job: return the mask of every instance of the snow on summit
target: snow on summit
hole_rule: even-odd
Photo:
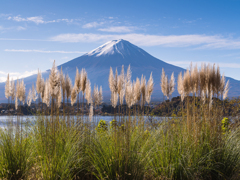
[[[139,53],[144,54],[144,51],[136,46],[125,40],[121,39],[117,40],[113,40],[106,43],[93,50],[86,54],[88,56],[95,56],[95,57],[108,55],[112,55],[117,53],[118,54],[122,55],[123,57],[131,54],[132,53],[137,51]]]

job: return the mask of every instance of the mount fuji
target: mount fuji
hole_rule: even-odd
[[[85,68],[88,74],[88,78],[91,80],[92,89],[94,85],[102,85],[103,89],[104,102],[110,101],[110,92],[108,84],[109,69],[112,67],[115,74],[115,70],[117,67],[118,72],[121,72],[122,65],[124,65],[125,73],[129,65],[131,66],[132,76],[132,81],[137,77],[141,78],[142,73],[148,81],[148,79],[152,71],[154,83],[154,90],[152,96],[152,100],[161,100],[163,96],[161,92],[160,83],[160,79],[163,67],[167,76],[168,75],[169,78],[172,72],[174,72],[176,80],[178,74],[185,71],[185,69],[169,64],[165,62],[154,57],[142,49],[136,46],[125,40],[119,39],[121,40],[116,40],[110,41],[87,53],[63,64],[58,66],[59,71],[62,68],[64,74],[68,74],[73,83],[74,81],[76,71],[76,67],[80,70],[83,68]],[[227,81],[229,78],[231,88],[229,94],[231,96],[240,96],[240,81],[235,80],[231,78],[226,77]],[[35,84],[37,75],[33,75],[24,79],[26,86],[27,92],[33,83]],[[0,83],[0,102],[6,101],[6,98],[4,96],[4,89],[5,83]],[[49,77],[50,69],[42,73],[42,77],[45,79]],[[177,96],[178,94],[176,90],[172,96]]]

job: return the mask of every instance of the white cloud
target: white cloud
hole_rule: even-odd
[[[129,41],[135,44],[145,46],[156,46],[161,45],[159,46],[176,47],[188,47],[193,46],[196,48],[206,48],[210,49],[210,48],[214,49],[218,48],[231,49],[240,49],[240,40],[236,39],[232,39],[221,37],[223,36],[215,35],[211,36],[194,34],[182,35],[166,35],[168,36],[160,35],[138,34],[134,33],[126,34],[113,34],[107,35],[99,34],[85,33],[85,34],[82,33],[78,34],[61,34],[53,37],[49,40],[55,41],[66,42],[105,42],[110,40],[119,39],[124,39]]]
[[[24,22],[22,21],[29,22],[33,22],[37,24],[41,24],[61,22],[65,22],[70,23],[74,21],[73,19],[65,19],[67,18],[53,20],[47,21],[44,20],[42,16],[38,16],[28,17],[24,18],[19,15],[17,16],[10,16],[6,19],[15,21],[20,22]]]
[[[22,30],[26,30],[26,28],[21,26],[13,27],[6,27],[0,26],[0,30],[2,31],[13,30],[21,31]]]
[[[120,33],[125,32],[129,32],[133,31],[134,27],[120,26],[114,26],[116,27],[111,27],[98,29],[99,31],[110,32],[116,32]]]
[[[44,23],[43,18],[44,17],[38,16],[24,18],[22,18],[22,17],[18,15],[18,16],[11,17],[10,15],[8,18],[8,20],[13,20],[19,22],[24,21],[33,22],[37,24],[41,24]]]
[[[84,28],[95,28],[104,24],[104,22],[98,22],[100,23],[96,22],[90,22],[92,23],[88,23],[82,26]]]
[[[38,50],[32,49],[34,50],[25,49],[27,50],[20,49],[16,50],[18,49],[6,49],[3,51],[10,52],[25,52],[25,53],[29,52],[44,53],[58,53],[69,54],[73,53],[72,54],[74,53],[79,54],[85,53],[87,52],[73,51],[50,51],[42,50]]]
[[[30,76],[34,74],[37,74],[38,70],[34,70],[32,71],[26,71],[22,73],[18,72],[10,72],[9,74],[11,80],[13,77],[13,80],[24,78]],[[7,78],[8,73],[6,72],[0,71],[0,82],[5,82]]]

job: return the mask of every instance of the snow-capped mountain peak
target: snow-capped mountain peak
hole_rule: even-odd
[[[136,46],[125,40],[121,39],[117,40],[113,40],[106,43],[93,50],[86,54],[88,56],[96,56],[94,57],[110,55],[119,54],[124,57],[125,56],[129,55],[134,52],[140,52],[142,55],[144,52],[144,51]]]

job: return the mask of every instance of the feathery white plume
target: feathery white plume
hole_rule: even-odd
[[[53,64],[49,77],[49,81],[51,96],[54,98],[56,98],[60,89],[60,79],[59,74],[57,68],[55,64],[55,59],[53,63]]]
[[[133,105],[134,101],[134,91],[133,84],[131,82],[127,82],[125,93],[125,100],[128,107],[129,108]]]
[[[13,79],[11,81],[11,99],[14,100],[15,98],[15,91],[16,93],[15,87],[15,83]]]
[[[30,89],[28,93],[27,102],[28,106],[31,106],[32,98],[33,100],[32,95],[32,90]]]
[[[183,102],[185,96],[184,95],[184,90],[183,83],[182,72],[180,72],[178,76],[178,84],[177,88],[178,92],[179,93],[181,97],[181,101]]]
[[[91,94],[91,84],[90,80],[87,80],[86,87],[86,97],[85,97],[89,105],[92,101]]]
[[[227,98],[230,87],[229,86],[229,80],[228,80],[225,86],[223,96],[223,100],[225,100]]]
[[[171,96],[175,89],[175,84],[174,71],[171,76],[170,82],[168,83],[169,87],[168,86],[169,90],[169,95]]]
[[[47,106],[48,108],[50,106],[50,102],[51,96],[50,89],[49,80],[46,80],[45,85],[44,97],[43,101]]]
[[[10,87],[9,74],[8,74],[5,86],[5,97],[8,99],[9,98],[11,93],[10,92]]]
[[[99,95],[99,105],[102,104],[103,100],[102,86],[100,86]]]
[[[114,90],[114,77],[112,67],[110,67],[109,77],[108,81],[109,79],[109,87],[111,92],[115,91]]]
[[[168,86],[167,87],[168,81],[165,74],[164,68],[162,68],[161,83],[160,84],[162,92],[164,95],[165,96],[167,96],[167,92]]]
[[[60,108],[61,107],[62,97],[62,89],[61,86],[58,92],[57,99],[57,107]]]
[[[118,82],[117,80],[118,85],[118,89],[119,99],[121,106],[123,103],[123,102],[125,91],[125,82],[124,71],[124,67],[122,64],[122,69],[121,73],[118,77]]]
[[[41,80],[42,81],[41,71],[38,70],[38,72],[36,84],[36,90],[39,95],[41,92],[41,88],[42,84]]]
[[[220,83],[220,92],[223,97],[225,85],[225,78],[224,73],[223,73]]]
[[[71,80],[68,75],[66,75],[65,80],[65,85],[67,100],[71,95],[72,88],[72,84]]]
[[[18,87],[18,97],[20,101],[24,104],[25,104],[25,97],[26,99],[25,90],[25,86],[23,78],[22,80]]]
[[[137,76],[136,81],[134,84],[134,100],[135,102],[139,102],[141,98],[141,86],[139,78]]]
[[[74,86],[77,94],[80,93],[81,89],[81,74],[80,76],[79,71],[77,67],[76,68],[76,73]]]
[[[66,84],[64,75],[62,69],[62,68],[61,66],[60,79],[62,92],[62,96],[64,100],[65,99],[66,87],[65,89]]]
[[[31,89],[32,95],[32,100],[35,101],[37,100],[37,93],[34,87],[34,84],[32,84],[32,91]],[[45,87],[45,84],[44,85]]]
[[[146,100],[148,104],[149,104],[151,100],[151,96],[153,91],[153,85],[154,87],[153,81],[152,74],[151,72],[150,77],[147,83],[146,92]]]
[[[81,86],[81,90],[83,93],[84,94],[86,89],[87,79],[87,73],[85,69],[83,68],[81,71],[80,80]]]
[[[42,101],[44,98],[45,84],[44,79],[43,78],[42,80],[41,78],[41,83],[40,94]],[[36,99],[37,99],[37,98],[36,97]]]
[[[72,87],[71,96],[71,105],[73,106],[77,99],[77,92],[76,87],[75,85],[73,89]]]

